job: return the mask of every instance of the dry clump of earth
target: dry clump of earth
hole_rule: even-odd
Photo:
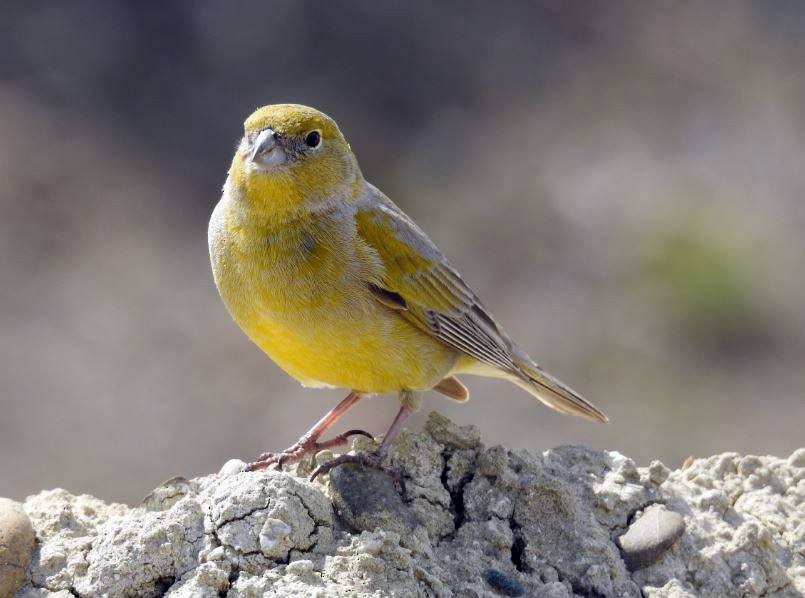
[[[389,463],[401,473],[405,490],[382,472],[350,465],[339,467],[325,480],[311,483],[306,478],[315,463],[303,462],[292,471],[239,472],[238,464],[229,463],[221,473],[190,480],[175,477],[154,490],[139,507],[130,507],[60,490],[43,491],[23,502],[0,501],[0,595],[27,598],[87,596],[251,597],[274,596],[630,596],[662,597],[805,596],[805,448],[786,458],[746,456],[730,453],[690,461],[674,472],[657,461],[644,468],[618,453],[563,446],[540,454],[482,445],[477,427],[460,427],[432,412],[422,433],[404,433],[393,447]],[[355,450],[372,450],[368,440],[358,439]]]

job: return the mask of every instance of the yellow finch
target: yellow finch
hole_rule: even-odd
[[[322,443],[319,437],[363,396],[381,393],[399,393],[401,409],[375,455],[358,459],[378,466],[409,414],[419,408],[423,392],[432,389],[461,402],[470,396],[455,374],[474,374],[501,378],[513,382],[553,409],[597,421],[608,421],[605,415],[570,388],[544,371],[509,337],[427,235],[383,193],[364,179],[357,161],[335,122],[323,113],[303,105],[283,104],[261,107],[245,120],[243,137],[235,153],[222,194],[209,222],[208,241],[214,278],[223,301],[238,325],[276,364],[307,387],[342,387],[353,391],[292,446],[281,453],[265,454],[248,466],[250,470],[297,459],[308,453],[344,443],[352,431]],[[356,457],[343,457],[331,463],[338,464]]]

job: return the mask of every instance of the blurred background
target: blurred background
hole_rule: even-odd
[[[443,2],[212,2],[135,3],[107,1],[5,3],[0,40],[0,494],[15,498],[56,486],[132,503],[168,476],[216,472],[226,460],[285,448],[344,395],[341,391],[304,390],[269,361],[233,323],[216,294],[209,267],[205,230],[246,116],[259,105],[281,102],[312,104],[334,117],[353,146],[367,178],[386,192],[429,233],[508,330],[542,365],[584,393],[612,417],[611,425],[597,425],[553,413],[510,384],[466,377],[474,397],[460,406],[432,394],[410,428],[419,429],[427,412],[435,408],[462,424],[478,424],[486,443],[539,451],[564,443],[619,450],[645,465],[654,457],[675,468],[688,456],[734,451],[785,456],[805,441],[805,4],[796,2]],[[393,397],[380,397],[359,405],[338,427],[385,431],[398,407]]]

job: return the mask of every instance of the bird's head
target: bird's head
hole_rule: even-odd
[[[248,117],[244,124],[244,135],[238,146],[229,174],[228,184],[241,199],[257,210],[280,217],[304,210],[309,210],[330,200],[339,198],[348,199],[355,195],[362,179],[356,159],[335,122],[328,116],[310,107],[293,104],[279,104],[261,107]]]

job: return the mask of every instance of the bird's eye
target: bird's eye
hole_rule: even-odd
[[[314,130],[310,132],[306,135],[304,139],[305,143],[308,147],[315,148],[319,146],[321,142],[321,135],[319,131]]]

